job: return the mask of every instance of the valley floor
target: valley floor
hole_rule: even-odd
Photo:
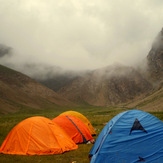
[[[24,163],[28,162],[32,163],[33,162],[40,162],[46,163],[44,162],[69,163],[73,163],[71,162],[78,163],[87,163],[89,162],[88,155],[93,145],[91,144],[80,144],[78,149],[62,154],[56,155],[36,156],[30,156],[10,155],[0,154],[0,162],[10,163],[13,162],[24,162]],[[104,127],[107,122],[119,113],[130,109],[126,108],[110,107],[111,108],[95,107],[79,107],[77,108],[69,108],[69,110],[77,111],[85,115],[92,124],[95,129],[97,134],[97,136],[93,137],[96,139],[99,134]],[[29,117],[36,116],[43,116],[52,119],[59,115],[61,113],[65,111],[66,110],[60,109],[56,110],[50,110],[34,112],[18,113],[5,115],[1,115],[0,118],[0,143],[1,145],[7,135],[16,124]],[[148,112],[154,115],[160,119],[163,120],[163,111],[157,111],[153,112]]]

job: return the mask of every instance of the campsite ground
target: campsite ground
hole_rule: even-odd
[[[25,110],[17,113],[6,115],[0,115],[0,143],[1,145],[7,135],[14,126],[23,120],[29,117],[36,116],[43,116],[52,119],[59,115],[61,113],[67,110],[70,110],[77,111],[85,115],[92,124],[96,131],[98,135],[104,127],[106,123],[116,115],[119,113],[129,109],[130,108],[110,107],[100,107],[82,106],[84,107],[72,108],[60,108],[56,110],[48,110],[50,109],[42,110],[37,110],[30,109],[29,111]],[[37,162],[39,163],[44,162],[69,163],[87,163],[89,162],[88,155],[93,145],[91,144],[79,144],[79,146],[77,150],[70,151],[63,154],[55,155],[30,156],[26,156],[10,155],[0,154],[0,162],[8,163],[15,162]],[[148,112],[154,115],[160,119],[163,120],[163,111],[159,111],[161,112]],[[93,137],[96,139],[97,137],[98,136]]]

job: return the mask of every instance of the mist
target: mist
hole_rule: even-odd
[[[135,66],[141,63],[147,55],[157,34],[163,28],[162,17],[159,15],[163,15],[163,0],[146,0],[142,1],[138,0],[131,1],[127,0],[124,1],[120,0],[103,0],[85,1],[71,0],[68,2],[65,0],[58,1],[54,0],[42,1],[44,0],[20,0],[0,0],[0,18],[1,22],[0,31],[0,44],[9,47],[10,50],[0,53],[0,63],[24,73],[30,76],[35,76],[39,73],[41,78],[45,74],[49,75],[59,73],[63,73],[66,71],[80,71],[91,70],[107,66],[116,63],[123,64],[129,66]]]

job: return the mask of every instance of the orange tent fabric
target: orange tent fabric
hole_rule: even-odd
[[[71,115],[61,115],[57,117],[52,120],[54,122],[64,129],[66,132],[71,138],[75,143],[87,143],[87,141],[92,140],[93,140],[93,137],[92,137],[90,132],[86,125],[79,119]]]
[[[71,115],[76,117],[82,121],[83,121],[90,131],[92,135],[96,135],[96,133],[91,123],[85,116],[78,112],[74,111],[65,111],[67,112],[63,112],[63,113],[59,115]]]
[[[14,127],[10,132],[4,141],[0,149],[0,153],[8,154],[29,155],[42,155],[57,154],[61,153],[75,149],[79,148],[78,147],[70,138],[57,124],[53,122],[49,119],[44,117],[36,116],[37,117],[32,117],[24,120]]]

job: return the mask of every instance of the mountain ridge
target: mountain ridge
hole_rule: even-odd
[[[22,105],[27,107],[38,108],[43,108],[45,105],[46,107],[45,103],[48,105],[54,105],[63,106],[67,105],[69,106],[74,105],[73,103],[61,97],[56,93],[52,90],[44,86],[35,80],[21,73],[8,68],[4,66],[0,65],[0,101],[1,105],[0,110],[2,112],[13,112],[18,110],[20,109],[15,107]]]
[[[106,106],[115,105],[126,102],[135,98],[141,94],[147,94],[152,88],[152,86],[134,69],[130,67],[122,66],[115,66],[114,68],[109,66],[109,67],[98,69],[88,74],[83,77],[81,77],[74,81],[70,84],[60,89],[57,93],[66,98],[74,102],[79,104],[84,102],[90,104],[90,105],[101,106]]]

